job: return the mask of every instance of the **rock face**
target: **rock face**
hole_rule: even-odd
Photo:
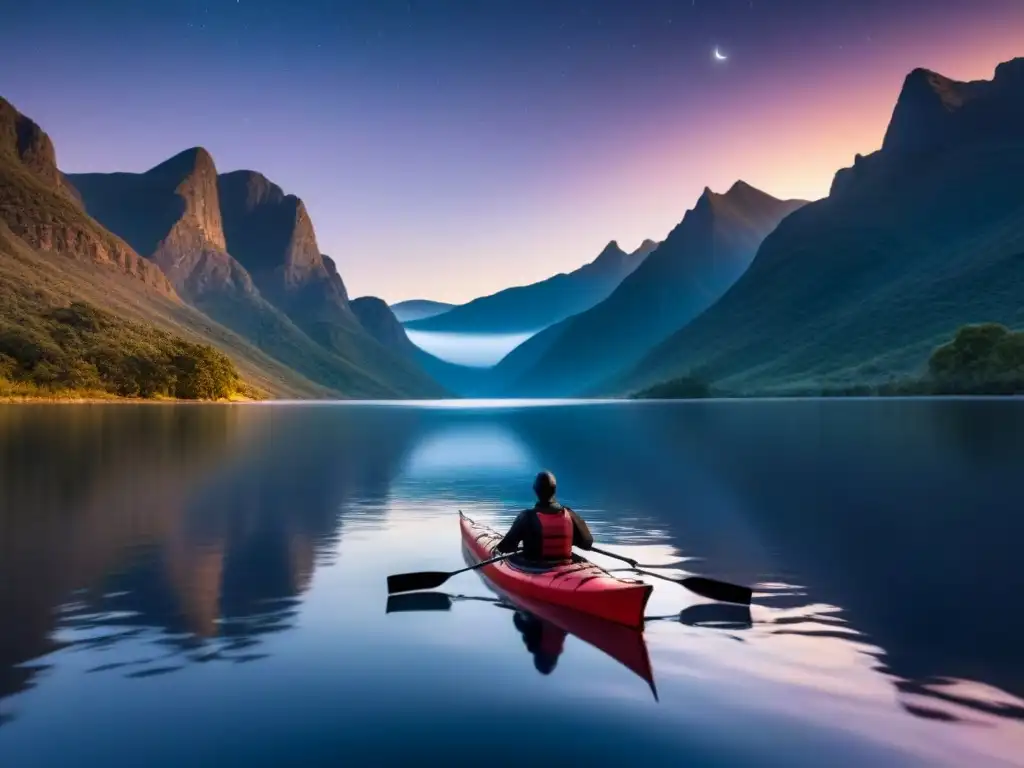
[[[60,175],[57,168],[55,150],[50,137],[33,121],[20,113],[6,100],[0,99],[0,152],[11,155],[23,168],[31,173],[47,186],[51,188],[58,188],[60,184]]]
[[[613,240],[602,251],[595,260],[570,273],[562,273],[537,283],[509,288],[430,317],[407,322],[407,327],[414,330],[466,333],[482,333],[505,334],[535,332],[592,307],[604,299],[643,262],[650,250],[651,241],[647,241],[635,252],[628,254]]]
[[[915,69],[906,76],[880,151],[864,157],[858,155],[852,168],[841,170],[833,181],[832,194],[841,193],[874,176],[905,173],[916,163],[927,162],[928,157],[957,146],[1013,141],[1024,132],[1024,105],[1017,95],[1024,87],[1024,57],[998,65],[992,81],[959,82],[925,69]]]
[[[57,253],[83,262],[99,264],[135,277],[151,289],[168,297],[174,297],[174,289],[160,269],[140,258],[130,245],[105,230],[85,213],[69,190],[57,168],[54,146],[47,134],[34,122],[17,111],[9,102],[0,97],[0,216],[13,234],[35,249]]]
[[[144,173],[76,174],[66,177],[76,187],[87,210],[164,270],[185,299],[310,380],[352,397],[438,396],[445,392],[420,369],[384,348],[363,330],[349,308],[340,276],[329,271],[318,251],[309,216],[297,198],[288,196],[258,173],[229,174],[223,185],[210,154],[201,148],[190,148]]]
[[[67,179],[76,188],[87,210],[108,228],[124,237],[139,252],[161,267],[181,294],[192,302],[223,295],[256,295],[256,289],[248,273],[227,251],[218,197],[216,169],[212,158],[203,147],[185,151],[141,174],[68,174]]]
[[[600,304],[555,326],[524,343],[497,366],[495,373],[509,394],[540,396],[577,396],[605,378],[638,361],[644,353],[710,306],[745,272],[763,239],[788,215],[806,203],[796,200],[780,201],[739,180],[723,195],[706,188],[694,207],[660,245]]]
[[[218,183],[228,251],[246,267],[264,296],[290,314],[333,315],[337,321],[352,326],[354,320],[348,306],[348,296],[343,282],[332,262],[321,255],[312,222],[302,201],[294,195],[286,195],[281,188],[261,174],[251,171],[238,171],[220,175]],[[318,306],[310,306],[311,299]]]
[[[282,311],[311,338],[332,351],[347,356],[359,353],[352,347],[364,333],[350,306],[346,289],[333,261],[320,252],[312,222],[303,202],[294,195],[286,195],[280,187],[255,171],[238,171],[219,176],[218,183],[228,250],[247,268],[263,296]]]
[[[634,391],[697,369],[726,390],[819,392],[822,387],[879,383],[891,376],[918,375],[933,348],[949,339],[962,324],[993,321],[1015,327],[1024,321],[1024,79],[1024,58],[1000,65],[992,82],[959,83],[919,69],[908,76],[881,149],[837,174],[830,197],[808,205],[790,216],[765,240],[749,270],[720,301],[649,354],[627,374],[610,382],[604,391]]]

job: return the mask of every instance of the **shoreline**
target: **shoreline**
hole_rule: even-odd
[[[392,402],[398,404],[464,403],[469,408],[482,399],[465,398],[408,400],[398,399],[392,401],[347,399],[343,398],[328,400],[319,399],[299,400],[288,398],[255,399],[242,397],[231,399],[209,400],[196,400],[161,398],[138,398],[87,396],[0,395],[0,405],[143,405],[160,406],[189,405],[193,406],[210,405],[230,406],[264,404],[342,404],[357,405],[363,403],[379,404]],[[569,398],[558,402],[607,404],[611,401],[618,403],[642,403],[655,404],[678,403],[769,402],[818,400],[825,401],[855,401],[874,400],[885,401],[1024,400],[1024,394],[946,394],[854,395],[805,395],[717,396],[701,398],[648,398],[644,397],[594,398]],[[502,400],[501,407],[534,403],[547,398],[510,398]]]
[[[268,401],[241,397],[236,399],[206,400],[194,400],[163,398],[130,398],[113,396],[105,397],[84,395],[80,396],[71,396],[53,395],[49,396],[31,395],[0,395],[0,405],[7,404],[17,404],[30,405],[35,404],[66,405],[99,404],[151,405],[240,405],[264,402]]]

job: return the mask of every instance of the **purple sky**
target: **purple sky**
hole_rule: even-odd
[[[304,199],[313,217],[322,250],[335,258],[352,295],[460,301],[569,270],[595,257],[610,238],[632,249],[645,237],[663,238],[707,185],[722,192],[739,177],[779,197],[821,197],[837,168],[878,147],[904,75],[918,65],[964,79],[990,77],[997,62],[1024,54],[1024,4],[1018,0],[509,0],[377,0],[362,2],[237,0],[163,2],[54,0],[15,3],[0,28],[0,93],[51,133],[64,171],[143,171],[190,145],[209,148],[220,170],[254,168]],[[716,44],[730,58],[714,62]]]

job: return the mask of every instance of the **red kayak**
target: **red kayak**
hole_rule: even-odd
[[[481,570],[498,588],[512,596],[563,607],[635,629],[643,626],[644,609],[654,587],[641,581],[616,577],[597,565],[575,554],[571,563],[544,568],[525,565],[513,558],[485,566]],[[499,533],[488,527],[475,522],[460,512],[460,523],[464,547],[476,562],[493,557],[492,550],[502,538]]]
[[[592,613],[584,613],[551,601],[547,597],[539,598],[527,596],[519,584],[518,571],[504,561],[483,567],[481,577],[500,595],[517,607],[522,609],[597,648],[622,664],[647,682],[657,700],[657,695],[650,659],[641,629],[623,622],[613,623]],[[496,531],[473,521],[460,513],[464,550],[469,565],[491,556],[491,549],[502,538]],[[631,619],[643,625],[643,610],[652,589],[650,585],[617,578],[579,557],[575,567],[585,563],[591,576],[617,583],[614,591],[620,592],[624,586],[629,588],[629,594],[639,595],[637,612],[640,617]],[[568,579],[575,577],[576,570],[562,577]]]

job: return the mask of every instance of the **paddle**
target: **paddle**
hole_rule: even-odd
[[[678,584],[701,596],[718,601],[748,605],[751,601],[752,592],[750,588],[719,581],[704,577],[695,576],[678,578],[642,570],[636,560],[591,546],[590,551],[595,552],[628,563],[636,572]]]
[[[480,601],[494,604],[503,608],[515,608],[498,598],[479,596],[453,595],[441,592],[421,591],[388,596],[386,606],[386,613],[421,611],[449,611],[455,601]]]
[[[388,594],[433,589],[440,586],[452,576],[468,571],[477,569],[492,563],[507,559],[521,552],[521,549],[514,552],[500,555],[452,572],[418,572],[392,575],[387,577]]]

